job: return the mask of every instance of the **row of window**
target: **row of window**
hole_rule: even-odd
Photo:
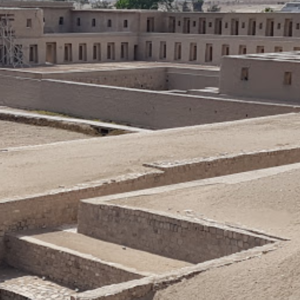
[[[96,20],[94,17],[91,21],[91,27],[96,27]],[[123,28],[128,28],[128,20],[123,20]],[[107,27],[112,27],[112,21],[113,20],[109,19],[107,21]],[[81,18],[78,17],[76,21],[77,26],[81,26]],[[64,24],[64,20],[63,17],[60,17],[59,20],[59,25],[63,25]]]
[[[230,27],[230,35],[239,35],[241,29],[246,29],[246,22],[240,22],[240,20],[236,18],[230,20],[230,22],[225,22],[220,18],[216,18],[213,23],[212,21],[207,22],[206,18],[201,18],[197,21],[193,20],[191,23],[190,18],[183,18],[183,26],[182,33],[191,33],[191,27],[197,27],[197,23],[198,21],[198,28],[196,31],[200,34],[207,34],[207,28],[212,28],[214,23],[213,33],[220,35],[223,33],[223,28],[226,29]],[[275,24],[275,20],[271,18],[267,18],[265,24],[265,36],[274,36],[275,29],[281,30],[282,24],[280,23]],[[256,35],[257,29],[262,30],[264,26],[264,22],[257,23],[256,18],[252,18],[248,20],[247,29],[247,35]],[[300,30],[300,23],[296,23],[295,27],[292,19],[285,19],[284,23],[284,27],[283,36],[293,36],[293,29]],[[176,32],[176,17],[169,17],[169,32]],[[181,25],[181,20],[177,20],[177,26],[180,27]],[[211,29],[209,32],[211,33]],[[192,31],[195,32],[195,30]]]
[[[240,77],[241,81],[248,81],[250,80],[249,75],[249,67],[244,67],[242,68],[241,69],[241,75]],[[283,84],[288,86],[292,85],[292,72],[284,72],[283,80]]]
[[[83,43],[78,45],[78,60],[81,61],[87,61],[87,44]],[[73,61],[73,57],[72,44],[65,44],[64,47],[64,61],[67,62],[71,62]],[[101,59],[101,44],[99,43],[94,43],[93,46],[92,56],[93,60],[98,61],[102,60]],[[126,42],[122,42],[120,47],[120,58],[125,60],[129,58],[129,44]],[[111,60],[115,60],[115,43],[112,42],[107,44],[106,59]]]
[[[182,60],[182,42],[174,42],[174,55],[173,60]],[[213,45],[208,42],[205,46],[205,62],[213,62]],[[190,43],[189,48],[189,61],[197,61],[197,43]],[[159,59],[167,59],[167,42],[160,42],[159,55]],[[152,58],[152,41],[146,41],[146,48],[145,55],[146,59]],[[221,48],[221,56],[230,55],[230,46],[227,44],[223,44]],[[247,54],[247,45],[240,45],[239,48],[238,54],[242,55]],[[265,53],[265,47],[258,45],[256,48],[256,53]],[[283,48],[280,46],[274,46],[274,52],[282,52]],[[296,51],[300,51],[300,47],[294,47],[293,50]]]

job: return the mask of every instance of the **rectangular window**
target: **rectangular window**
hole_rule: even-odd
[[[107,46],[107,59],[110,60],[115,60],[115,43],[108,43]]]
[[[240,45],[239,48],[239,55],[243,55],[247,54],[247,49],[245,45]]]
[[[122,42],[121,45],[121,59],[127,60],[128,58],[128,42]]]
[[[183,28],[183,33],[190,33],[190,18],[184,18],[183,23],[184,21],[183,25],[184,23]]]
[[[228,44],[224,44],[223,46],[222,44],[222,51],[221,55],[224,56],[229,55],[229,45]]]
[[[107,27],[112,27],[112,20],[110,18],[107,22]]]
[[[213,48],[212,44],[206,44],[205,55],[205,62],[212,62],[213,58]]]
[[[26,27],[29,28],[33,27],[32,26],[32,19],[27,19],[26,23]]]
[[[264,46],[257,46],[256,51],[256,53],[264,53]]]
[[[96,19],[94,17],[92,20],[92,27],[95,27],[96,25]]]
[[[274,51],[277,52],[282,52],[283,50],[284,49],[280,46],[275,46]]]
[[[300,28],[300,23],[296,23],[296,29],[299,30]]]
[[[206,19],[204,18],[200,18],[199,21],[199,31],[198,29],[199,34],[206,34]]]
[[[284,72],[284,85],[291,85],[292,83],[292,73],[290,72]]]
[[[154,32],[154,19],[152,16],[151,18],[147,18],[147,32]]]
[[[71,62],[72,60],[72,44],[65,44],[64,47],[64,61],[67,62]]]
[[[160,59],[166,59],[167,55],[167,51],[166,42],[160,42]]]
[[[190,46],[190,55],[189,60],[192,61],[196,61],[197,59],[197,44],[195,43],[191,43]]]
[[[294,46],[293,51],[300,51],[300,47],[295,47]]]
[[[38,63],[38,46],[36,45],[30,45],[29,48],[29,61],[34,63]]]
[[[22,63],[23,61],[23,56],[22,45],[16,45],[14,48],[14,62],[18,63]],[[3,60],[1,59],[2,57],[1,53],[0,56],[0,61],[2,62]]]
[[[181,44],[180,42],[176,42],[174,48],[174,60],[181,60]]]
[[[59,17],[59,25],[63,25],[64,23],[64,17]]]
[[[152,56],[152,42],[148,41],[146,41],[146,58],[151,58]]]
[[[86,44],[79,44],[79,48],[78,59],[81,61],[86,61],[87,59],[87,48]]]
[[[81,26],[81,19],[79,18],[77,18],[77,26]]]
[[[244,66],[241,70],[241,80],[244,81],[248,81],[249,79],[249,68],[245,67]]]
[[[101,59],[101,44],[99,43],[95,43],[93,46],[93,60],[100,61]]]
[[[124,20],[123,25],[124,28],[128,28],[128,20]]]
[[[274,36],[274,20],[272,19],[267,19],[266,24],[266,30],[265,35],[268,36]]]
[[[176,31],[176,21],[175,17],[169,17],[169,32],[175,33]]]
[[[217,18],[216,20],[215,18],[215,22],[214,33],[220,35],[222,34],[222,20],[221,18]]]
[[[278,23],[277,25],[277,29],[280,30],[281,28],[281,23]]]
[[[231,22],[231,35],[239,35],[239,20],[237,19],[232,19]]]
[[[285,19],[284,28],[284,36],[291,37],[292,37],[293,33],[293,21],[290,19]]]
[[[256,20],[254,19],[249,19],[248,26],[248,35],[256,35]]]

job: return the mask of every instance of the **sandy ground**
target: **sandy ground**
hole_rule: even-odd
[[[49,127],[45,127],[28,125],[13,122],[3,121],[0,120],[0,150],[9,148],[10,147],[14,147],[45,144],[56,142],[71,140],[82,139],[86,139],[90,137],[80,133],[57,129]]]
[[[143,167],[143,164],[160,161],[178,161],[196,158],[218,157],[230,154],[268,149],[281,148],[293,146],[300,146],[300,114],[289,114],[284,116],[268,117],[249,120],[166,130],[147,133],[140,133],[114,137],[91,138],[88,143],[84,140],[71,141],[53,144],[10,149],[0,153],[1,174],[0,179],[0,199],[33,194],[63,187],[71,187],[84,183],[90,183],[101,179],[114,178],[118,176],[134,173],[149,172],[149,168]]]
[[[184,187],[167,192],[167,188],[161,193],[128,199],[119,203],[135,206],[139,206],[182,214],[189,215],[193,218],[202,217],[213,219],[219,222],[227,222],[242,225],[247,228],[259,230],[277,236],[290,239],[290,241],[281,242],[279,249],[256,258],[225,267],[209,271],[199,275],[194,278],[172,286],[156,293],[153,300],[195,299],[212,300],[261,299],[296,300],[300,299],[300,201],[299,190],[300,164],[274,168],[238,174],[230,176],[208,180],[200,186],[190,187]],[[187,209],[192,210],[191,214],[183,212]]]
[[[165,257],[134,249],[88,237],[77,233],[62,231],[55,231],[53,232],[47,232],[30,235],[30,237],[38,240],[56,245],[60,247],[64,247],[84,254],[88,254],[107,262],[115,263],[141,272],[145,272],[155,274],[159,274],[180,268],[186,267],[192,265],[190,263]]]

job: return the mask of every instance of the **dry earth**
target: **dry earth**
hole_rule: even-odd
[[[238,174],[221,178],[210,179],[198,186],[190,187],[182,185],[182,187],[169,192],[166,190],[161,193],[156,193],[142,196],[115,202],[132,206],[137,206],[183,214],[192,218],[208,218],[221,222],[233,223],[252,229],[260,230],[272,235],[290,239],[289,241],[282,242],[277,250],[253,259],[203,273],[190,280],[182,282],[156,293],[153,300],[196,299],[210,300],[247,299],[261,299],[296,300],[300,299],[300,284],[299,280],[300,272],[300,199],[299,189],[300,164],[286,166]]]
[[[128,174],[148,172],[153,170],[143,166],[144,163],[150,163],[160,161],[178,161],[196,158],[219,157],[230,154],[237,154],[243,152],[260,151],[266,149],[282,148],[300,145],[300,116],[296,113],[287,115],[208,125],[157,131],[159,132],[140,133],[114,137],[91,138],[88,142],[81,140],[57,143],[49,145],[31,146],[19,148],[10,148],[9,151],[0,152],[0,164],[5,176],[0,176],[0,199],[44,192],[54,189],[74,186]]]
[[[27,125],[19,123],[4,121],[0,121],[0,150],[5,149],[10,147],[14,147],[45,144],[62,141],[80,139],[85,139],[90,137],[87,135],[75,132],[46,127]]]

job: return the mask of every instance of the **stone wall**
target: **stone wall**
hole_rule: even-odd
[[[78,289],[82,290],[93,289],[103,286],[138,279],[144,276],[132,270],[128,270],[120,266],[104,262],[89,255],[85,255],[77,252],[45,243],[29,237],[25,238],[15,235],[8,235],[6,238],[6,262],[10,265],[18,269],[30,272],[39,276],[44,276],[58,283],[73,289]]]
[[[153,170],[144,174],[131,175],[126,178],[115,178],[112,180],[105,180],[96,185],[61,191],[53,191],[50,193],[38,195],[33,195],[27,198],[13,200],[9,200],[0,202],[0,264],[4,256],[4,245],[3,241],[5,233],[14,231],[57,226],[64,224],[69,224],[77,222],[78,205],[80,200],[95,197],[113,194],[122,193],[182,182],[192,180],[208,178],[241,172],[299,162],[300,156],[300,149],[297,148],[293,149],[286,149],[271,151],[266,151],[250,154],[246,153],[232,157],[216,158],[196,161],[188,161],[175,165],[152,164],[151,166],[161,170]]]
[[[174,69],[169,71],[167,75],[168,85],[168,89],[170,90],[177,89],[181,90],[196,89],[201,89],[207,87],[218,87],[219,85],[219,72],[212,72],[209,74],[196,74],[192,73],[188,70],[179,70]]]
[[[213,259],[258,246],[261,246],[271,242],[269,240],[249,233],[241,232],[237,232],[230,228],[193,221],[193,222],[186,218],[176,218],[171,215],[165,215],[160,213],[108,204],[104,204],[99,197],[99,199],[82,200],[79,208],[78,232],[89,236],[110,242],[119,244],[160,255],[193,263],[198,263]]]
[[[28,297],[15,293],[12,291],[4,289],[0,289],[0,300],[35,300],[33,299]]]
[[[81,117],[121,123],[139,127],[158,129],[228,121],[270,115],[299,111],[298,107],[248,102],[223,100],[193,96],[171,94],[125,88],[104,86],[52,80],[38,80],[12,77],[8,76],[0,76],[0,105],[23,108],[52,111]]]
[[[44,73],[43,78],[63,80],[86,83],[106,85],[140,89],[157,90],[163,90],[167,89],[166,74],[166,68],[162,67],[160,68],[149,68],[145,69],[141,68],[133,69],[125,69],[109,70],[82,72],[65,72],[45,74]]]

